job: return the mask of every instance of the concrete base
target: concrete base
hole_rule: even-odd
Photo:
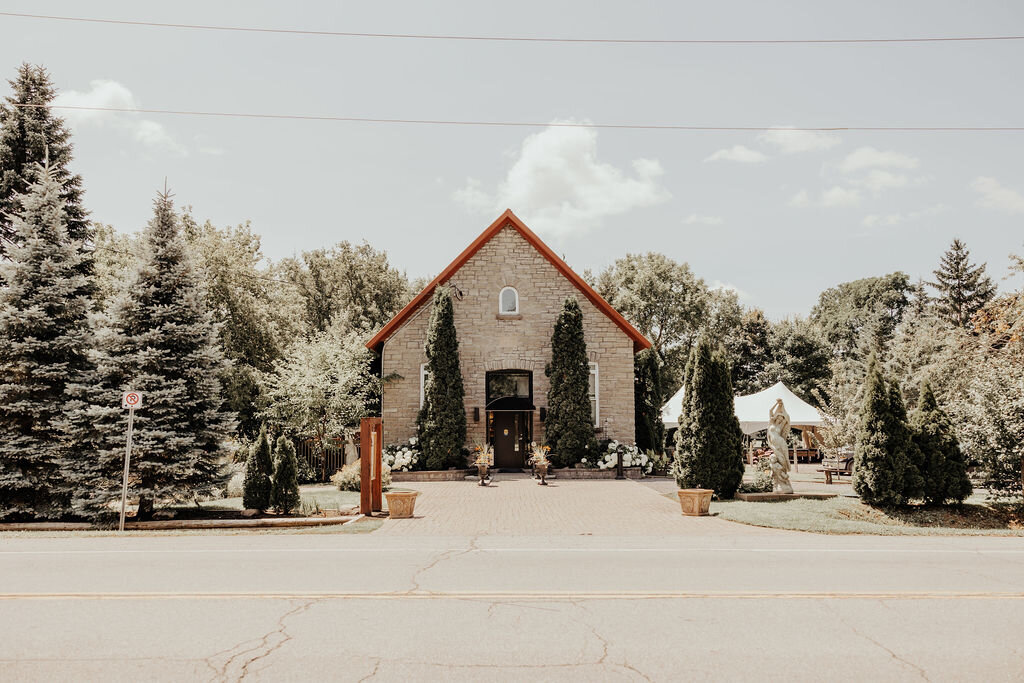
[[[788,494],[767,492],[769,493],[735,493],[735,499],[750,502],[778,502],[799,499],[827,499],[837,497],[839,494],[825,493],[798,493]]]

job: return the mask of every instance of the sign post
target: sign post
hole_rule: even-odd
[[[122,409],[128,409],[129,413],[124,468],[119,530],[123,532],[125,526],[126,504],[130,458],[131,452],[133,430],[134,412],[136,408],[141,408],[142,404],[142,394],[139,392],[125,392],[122,397]]]

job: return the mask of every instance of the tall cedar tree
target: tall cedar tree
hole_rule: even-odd
[[[919,459],[911,451],[916,449],[911,438],[902,401],[897,389],[887,384],[876,356],[872,354],[869,359],[854,453],[853,489],[865,503],[878,506],[904,505],[910,497],[921,494],[922,483],[914,461]]]
[[[664,402],[663,398],[660,362],[656,352],[651,348],[636,354],[634,361],[635,415],[636,445],[644,452],[649,450],[660,454],[664,452],[665,440],[665,431],[662,419],[661,408]]]
[[[262,512],[270,508],[270,503],[274,468],[270,441],[267,434],[266,426],[262,425],[257,440],[252,445],[245,464],[246,469],[243,487],[243,506],[247,509],[254,509]]]
[[[94,507],[103,505],[111,483],[120,480],[127,416],[117,403],[122,390],[142,391],[145,405],[135,415],[130,487],[132,494],[140,497],[139,518],[150,517],[155,501],[188,497],[213,491],[221,483],[223,444],[234,434],[234,416],[224,409],[220,381],[225,362],[201,284],[181,231],[170,194],[166,191],[154,199],[154,215],[141,236],[143,255],[132,278],[112,308],[110,325],[103,340],[97,379],[98,388],[90,413],[100,444],[96,478],[104,480],[95,492]]]
[[[438,287],[434,294],[425,347],[427,376],[424,391],[424,402],[418,417],[418,434],[423,451],[426,469],[435,470],[466,466],[462,451],[467,437],[467,424],[464,403],[464,391],[451,290],[446,287]]]
[[[283,434],[276,442],[276,454],[273,481],[270,502],[271,506],[279,512],[286,514],[299,507],[301,500],[297,475],[298,471],[298,466],[295,447],[291,440]]]
[[[552,361],[546,366],[545,373],[549,379],[548,403],[545,424],[547,444],[552,450],[551,458],[556,466],[569,466],[586,458],[593,462],[597,447],[594,428],[595,422],[589,397],[589,385],[590,371],[583,326],[583,315],[577,298],[570,296],[565,301],[555,324],[552,337]]]
[[[744,469],[742,453],[742,433],[735,411],[730,368],[723,349],[713,350],[711,341],[703,335],[692,350],[685,372],[685,392],[683,412],[679,419],[680,427],[676,434],[676,453],[673,468],[679,488],[712,488],[720,498],[732,498],[742,481]]]
[[[8,81],[13,92],[0,105],[0,257],[4,256],[18,238],[11,218],[19,211],[18,196],[25,193],[36,178],[38,164],[47,164],[53,179],[60,187],[60,196],[63,201],[67,233],[70,239],[83,243],[90,239],[91,231],[86,212],[81,204],[82,178],[69,172],[68,167],[72,160],[72,146],[69,132],[62,118],[53,115],[49,106],[57,94],[45,67],[24,63],[19,67],[16,79]],[[86,254],[76,268],[86,275],[92,270],[92,258]]]
[[[935,300],[937,311],[941,317],[958,327],[968,327],[973,315],[980,310],[995,296],[996,287],[990,277],[985,274],[986,264],[977,265],[970,263],[970,253],[965,244],[958,239],[954,239],[950,247],[943,255],[938,269],[934,271],[936,281],[930,284],[939,291]]]
[[[65,418],[72,398],[68,387],[89,374],[88,351],[93,341],[88,320],[90,279],[79,271],[84,258],[78,242],[67,235],[68,220],[57,174],[52,169],[39,169],[27,195],[18,198],[19,207],[11,222],[15,239],[7,255],[10,260],[0,264],[0,277],[7,285],[0,288],[0,434],[0,519],[56,518],[67,512],[70,495],[63,472],[77,465],[68,459],[74,453]]]
[[[910,422],[914,440],[922,454],[923,464],[922,472],[924,489],[923,496],[928,505],[942,505],[950,502],[959,504],[972,494],[972,485],[967,475],[967,463],[955,434],[951,420],[939,406],[929,382],[925,381],[921,387],[920,398]]]

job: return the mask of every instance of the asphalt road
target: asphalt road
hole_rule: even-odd
[[[714,534],[658,538],[581,536],[448,538],[320,535],[282,535],[49,538],[0,538],[0,680],[268,680],[788,680],[1024,680],[1024,538],[838,537],[781,533],[720,536]]]

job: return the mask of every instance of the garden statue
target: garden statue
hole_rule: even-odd
[[[784,407],[781,397],[769,411],[769,426],[767,432],[768,443],[772,450],[772,454],[769,461],[771,468],[774,493],[792,494],[793,490],[789,475],[789,451],[788,438],[790,431],[790,418]]]

